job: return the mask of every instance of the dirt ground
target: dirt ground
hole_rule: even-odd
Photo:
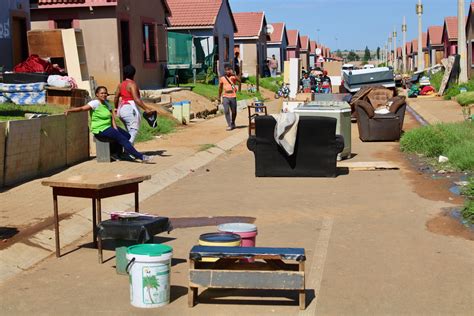
[[[457,205],[457,200],[449,194],[439,195],[437,180],[423,178],[405,162],[397,143],[361,143],[357,137],[357,128],[353,125],[353,143],[354,161],[389,161],[400,165],[401,170],[379,171],[354,171],[336,178],[254,178],[254,156],[246,149],[244,144],[218,158],[217,160],[141,203],[141,209],[154,214],[175,218],[190,217],[237,216],[254,217],[259,233],[257,239],[257,246],[302,247],[306,250],[307,311],[300,313],[295,302],[296,293],[263,291],[201,291],[200,303],[192,309],[187,307],[188,251],[196,243],[200,234],[215,231],[215,226],[176,229],[169,234],[160,234],[155,241],[168,244],[174,248],[171,282],[171,304],[153,311],[135,309],[129,303],[128,277],[115,274],[113,258],[102,265],[97,264],[97,251],[90,246],[91,235],[68,247],[71,252],[58,259],[50,258],[28,271],[0,285],[2,310],[9,315],[29,314],[44,315],[53,313],[71,314],[138,315],[155,312],[165,315],[297,315],[301,314],[340,315],[471,315],[474,308],[474,283],[472,279],[474,263],[474,245],[469,236],[461,234],[446,234],[440,231],[434,233],[427,227],[432,220],[439,217],[444,208]],[[113,251],[105,251],[106,258],[113,257]]]
[[[172,102],[180,102],[186,100],[191,101],[191,112],[197,113],[206,110],[214,110],[216,107],[216,103],[212,102],[206,98],[197,94],[187,90],[180,90],[182,91],[173,92],[169,95],[171,95]]]

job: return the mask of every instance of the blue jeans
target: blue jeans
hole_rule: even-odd
[[[130,142],[129,140],[130,138],[130,134],[126,131],[122,129],[119,126],[117,130],[112,127],[110,127],[105,130],[95,135],[103,137],[106,137],[114,140],[123,147],[125,151],[133,156],[138,159],[143,159],[143,154],[142,154],[136,150]]]

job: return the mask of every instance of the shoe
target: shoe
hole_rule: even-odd
[[[230,131],[234,129],[230,126],[226,128],[226,131]]]
[[[232,124],[231,127],[232,130],[236,128],[236,125],[234,124]]]
[[[151,156],[143,155],[142,162],[143,163],[147,164],[149,163],[153,163],[153,158],[155,157]]]

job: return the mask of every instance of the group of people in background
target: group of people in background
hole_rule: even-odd
[[[312,68],[310,72],[303,69],[302,74],[302,78],[300,81],[300,92],[307,93],[332,93],[332,83],[327,71],[316,67],[317,68]]]

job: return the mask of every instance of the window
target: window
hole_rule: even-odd
[[[154,24],[148,23],[144,23],[143,26],[143,42],[144,58],[144,62],[147,63],[154,63],[157,61],[156,46],[155,28]]]
[[[224,39],[225,43],[224,52],[224,60],[225,62],[229,62],[229,58],[230,44],[230,40],[228,36],[225,36]]]
[[[54,21],[56,22],[55,23],[56,29],[68,29],[73,27],[73,20],[71,19],[58,19]]]

